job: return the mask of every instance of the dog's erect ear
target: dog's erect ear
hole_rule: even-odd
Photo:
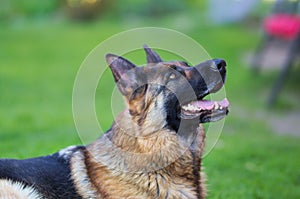
[[[122,76],[126,73],[127,73],[131,70],[137,66],[126,59],[122,57],[115,55],[111,54],[107,54],[106,56],[106,60],[109,65],[110,68],[113,74],[115,81],[118,82]]]
[[[132,93],[132,88],[136,82],[136,77],[135,73],[133,69],[137,66],[124,58],[116,55],[111,54],[107,54],[106,56],[106,60],[113,74],[116,83],[120,91],[123,95],[128,95],[131,91]]]
[[[148,65],[150,63],[157,63],[162,62],[162,60],[158,54],[145,44],[143,46],[146,53],[147,61]]]

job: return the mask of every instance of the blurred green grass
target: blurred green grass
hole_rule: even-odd
[[[1,46],[0,51],[0,157],[23,158],[49,154],[69,145],[82,144],[74,125],[72,114],[72,91],[76,73],[85,57],[97,44],[114,34],[127,29],[126,25],[107,20],[103,20],[87,24],[60,23],[28,24],[22,26],[16,26],[2,25],[0,33]],[[269,75],[262,77],[255,76],[246,69],[242,53],[256,46],[259,35],[250,28],[240,25],[214,26],[204,23],[198,25],[184,32],[200,43],[209,52],[212,57],[220,57],[227,60],[228,68],[228,78],[226,86],[227,97],[231,102],[231,112],[226,120],[224,129],[219,141],[214,150],[204,159],[204,163],[208,177],[209,198],[300,198],[300,192],[300,146],[298,137],[280,136],[274,134],[264,121],[255,117],[255,111],[265,110],[264,103],[266,93],[271,85],[274,75]],[[114,84],[108,71],[97,89],[97,113],[104,130],[108,129],[113,119],[110,109],[110,99],[111,91]],[[166,18],[161,24],[167,24],[170,19]],[[143,24],[149,26],[157,25],[150,22]],[[144,59],[139,57],[131,61]],[[240,114],[240,107],[244,112]]]

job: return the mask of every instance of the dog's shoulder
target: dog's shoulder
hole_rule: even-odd
[[[71,178],[71,169],[70,160],[73,154],[78,151],[82,150],[86,147],[80,146],[71,146],[51,155],[47,156],[40,157],[21,160],[11,159],[0,159],[0,179],[4,179],[8,180],[12,182],[21,183],[27,187],[32,187],[40,193],[47,198],[81,198],[77,193]]]

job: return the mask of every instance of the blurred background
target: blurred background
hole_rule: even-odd
[[[49,154],[69,145],[82,144],[76,132],[72,114],[72,90],[77,71],[85,57],[97,44],[115,34],[133,28],[151,26],[169,28],[179,31],[193,38],[203,46],[213,58],[220,57],[227,60],[228,72],[226,92],[231,105],[230,113],[226,120],[222,134],[214,150],[204,159],[208,180],[209,198],[300,198],[300,111],[299,28],[299,1],[293,0],[280,1],[270,0],[162,0],[26,0],[1,0],[0,6],[0,157],[23,158]],[[109,128],[113,119],[110,108],[110,98],[114,83],[109,71],[99,84],[96,97],[98,118],[105,130]],[[129,57],[133,62],[146,59],[143,57]]]

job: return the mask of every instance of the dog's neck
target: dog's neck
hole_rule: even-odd
[[[92,155],[102,163],[101,159],[109,156],[113,157],[118,155],[118,159],[114,158],[110,158],[109,163],[105,161],[108,167],[111,167],[112,170],[118,170],[124,172],[147,172],[163,168],[170,164],[182,155],[189,147],[183,142],[178,140],[176,132],[165,128],[151,127],[145,128],[133,122],[124,110],[118,117],[110,130],[95,142],[88,147],[88,149],[92,148],[89,152],[96,153]],[[169,157],[174,154],[173,158]],[[126,163],[130,161],[130,165]]]
[[[125,171],[132,169],[138,172],[140,167],[144,172],[149,162],[156,168],[149,168],[155,170],[159,167],[164,167],[176,160],[189,150],[196,154],[196,158],[200,159],[204,150],[205,136],[202,125],[193,128],[185,127],[188,123],[183,124],[181,131],[187,130],[182,133],[173,131],[167,128],[157,127],[151,127],[147,126],[147,128],[142,127],[133,122],[132,122],[126,110],[117,116],[118,117],[110,130],[95,142],[91,144],[88,148],[92,148],[91,152],[96,153],[94,157],[110,156],[108,155],[123,154],[117,161],[132,161],[133,165],[127,166],[133,168],[120,168],[120,170]],[[195,158],[191,157],[191,161]],[[113,157],[111,161],[115,160]]]
[[[166,129],[157,130],[143,137],[137,137],[135,133],[141,130],[136,124],[132,124],[124,115],[120,115],[121,119],[117,119],[118,123],[115,123],[110,130],[95,142],[90,145],[87,149],[96,167],[103,167],[111,178],[125,176],[123,180],[129,183],[131,179],[127,176],[142,178],[144,182],[135,186],[141,186],[140,188],[145,190],[149,189],[147,181],[151,181],[151,175],[158,176],[164,181],[164,178],[169,178],[168,172],[173,172],[174,179],[167,181],[169,182],[185,180],[191,183],[186,187],[176,187],[170,184],[165,186],[174,188],[172,193],[174,194],[175,189],[181,190],[188,189],[196,190],[194,194],[198,197],[204,193],[203,189],[202,180],[200,176],[201,158],[203,152],[205,136],[201,125],[196,130],[196,136],[192,143],[186,143],[178,136],[176,132]],[[157,186],[156,191],[160,188]],[[188,190],[186,193],[190,193]],[[189,198],[195,198],[191,196]]]
[[[147,116],[142,123],[137,122],[135,118],[143,117],[141,116],[133,116],[130,114],[128,109],[126,109],[120,113],[113,124],[112,129],[112,133],[116,134],[114,137],[118,137],[117,133],[124,133],[128,135],[130,137],[139,138],[144,137],[142,138],[147,138],[151,137],[156,136],[157,132],[165,131],[164,130],[166,125],[165,118],[166,116],[162,115],[164,114],[160,114],[150,115],[154,113],[148,112]]]

